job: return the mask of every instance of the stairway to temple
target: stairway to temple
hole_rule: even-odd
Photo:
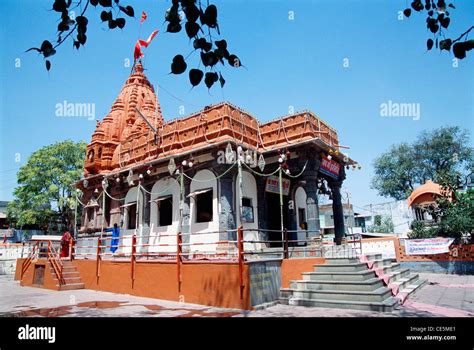
[[[279,301],[284,304],[313,307],[326,307],[388,312],[392,311],[401,304],[401,296],[406,297],[424,284],[426,281],[420,280],[418,274],[412,273],[407,269],[403,269],[391,259],[383,259],[381,254],[366,255],[368,261],[373,264],[373,268],[369,269],[368,264],[355,257],[347,258],[327,258],[325,264],[314,265],[314,272],[302,272],[302,280],[290,281],[290,288],[281,288]],[[378,277],[375,270],[389,278],[390,287],[398,289],[398,293],[394,296],[391,288],[385,285],[382,277]]]
[[[84,289],[85,285],[82,281],[79,273],[76,268],[71,261],[64,260],[62,261],[63,267],[63,284],[60,284],[54,271],[54,270],[50,264],[50,272],[53,279],[56,283],[56,287],[60,290],[67,290]]]

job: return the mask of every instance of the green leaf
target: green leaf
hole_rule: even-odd
[[[125,18],[117,18],[116,20],[117,26],[121,29],[123,29],[125,25],[126,21]]]
[[[226,81],[225,80],[222,76],[220,72],[219,73],[219,81],[222,89],[224,86]]]
[[[112,12],[110,11],[104,11],[106,10],[102,11],[100,17],[103,23],[104,22],[109,20],[112,19]]]
[[[214,72],[207,72],[205,76],[205,84],[208,88],[209,90],[213,85],[213,84],[219,80],[218,74]]]
[[[170,22],[167,27],[167,32],[172,33],[177,33],[181,31],[182,27],[180,23],[178,22]]]
[[[189,78],[190,82],[193,87],[199,85],[204,75],[203,71],[202,71],[198,69],[191,69],[189,72]]]
[[[119,9],[123,12],[128,16],[130,17],[134,17],[134,11],[133,7],[129,6],[123,7],[124,6],[119,6]]]
[[[200,29],[200,25],[194,22],[189,22],[188,20],[185,25],[185,29],[187,34],[190,39],[196,36]]]
[[[55,0],[53,4],[53,10],[57,12],[62,12],[67,10],[67,5],[65,0]]]
[[[466,50],[463,42],[457,42],[452,46],[454,56],[459,59],[464,59],[466,56]]]
[[[450,39],[444,39],[446,40],[442,40],[439,42],[439,46],[440,50],[445,50],[450,51],[452,43],[452,40]]]
[[[234,67],[237,68],[241,66],[241,62],[239,58],[235,55],[233,54],[229,56],[228,61],[229,64]]]
[[[181,55],[176,55],[173,59],[171,66],[171,73],[176,74],[181,74],[186,70],[187,66],[186,62],[184,61],[184,57]]]
[[[112,7],[112,0],[99,0],[99,4],[104,7]]]
[[[434,41],[432,39],[428,39],[427,42],[427,50],[431,50],[434,44]]]

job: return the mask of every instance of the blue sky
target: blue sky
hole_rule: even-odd
[[[131,69],[124,65],[125,59],[132,59],[134,45],[139,33],[139,15],[144,9],[149,17],[142,27],[140,37],[144,39],[156,28],[161,31],[146,52],[144,64],[150,81],[161,86],[159,98],[165,119],[178,117],[179,106],[183,105],[187,114],[224,99],[237,105],[264,121],[287,114],[290,108],[297,110],[310,109],[338,130],[341,144],[350,146],[349,155],[363,165],[362,171],[348,171],[345,187],[351,194],[351,201],[358,206],[389,201],[370,189],[373,159],[395,143],[414,140],[420,131],[446,125],[461,125],[470,131],[472,144],[474,125],[474,52],[454,68],[451,54],[425,51],[425,42],[429,36],[423,15],[414,12],[410,19],[398,20],[398,12],[410,3],[404,0],[336,1],[283,1],[217,0],[222,37],[228,41],[230,51],[238,55],[247,69],[223,68],[222,73],[227,81],[225,89],[213,88],[209,94],[203,85],[191,91],[186,73],[179,77],[169,75],[171,59],[177,52],[187,56],[193,46],[183,34],[166,34],[162,16],[172,1],[120,1],[134,6],[137,19],[128,19],[124,30],[109,31],[106,25],[99,22],[100,9],[89,9],[88,42],[78,51],[72,49],[72,42],[66,42],[52,59],[52,70],[48,73],[44,67],[44,61],[34,53],[23,53],[27,48],[40,45],[44,39],[54,40],[58,14],[47,11],[53,1],[27,0],[2,0],[0,15],[0,31],[2,50],[0,58],[0,200],[10,200],[16,183],[16,172],[32,152],[43,146],[66,139],[89,141],[96,124],[84,117],[62,118],[55,116],[55,105],[64,101],[95,104],[97,118],[102,119],[108,112]],[[474,2],[456,0],[447,36],[456,37],[473,24]],[[389,118],[380,116],[380,104],[390,101],[404,103],[420,103],[420,120],[407,117]],[[191,68],[198,65],[195,53],[188,62]]]

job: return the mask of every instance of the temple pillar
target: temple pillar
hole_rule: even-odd
[[[257,188],[258,216],[258,227],[263,230],[268,229],[267,218],[266,207],[265,192],[266,178],[262,176],[257,176],[256,179]],[[265,232],[261,232],[259,236],[259,240],[268,240],[268,234]]]
[[[183,182],[184,192],[183,197],[184,195],[183,204],[181,233],[190,233],[191,229],[190,228],[191,223],[190,222],[190,203],[191,199],[188,195],[190,191],[191,180],[184,176]],[[190,241],[190,235],[187,234],[182,236],[182,243],[188,244]],[[183,252],[189,252],[191,247],[187,245],[182,247]],[[194,173],[189,173],[191,179],[194,175]],[[179,205],[177,210],[180,210]],[[179,181],[179,176],[177,180]]]
[[[345,235],[344,218],[343,208],[341,196],[341,182],[333,182],[329,184],[331,189],[332,195],[332,202],[334,223],[335,237],[335,241],[336,245],[341,245],[342,239]]]
[[[306,169],[303,175],[304,187],[303,185],[307,197],[306,202],[307,212],[308,238],[319,237],[320,233],[319,206],[318,208],[318,195],[317,180],[319,168],[319,159],[317,159],[313,151],[308,151],[308,153]]]

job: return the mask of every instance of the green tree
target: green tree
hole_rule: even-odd
[[[453,127],[443,127],[422,133],[413,144],[404,143],[392,146],[389,151],[376,158],[374,162],[374,169],[375,175],[372,181],[371,187],[377,190],[381,196],[389,197],[399,200],[406,199],[415,188],[430,179],[436,182],[440,182],[447,178],[455,182],[451,186],[460,187],[467,173],[472,173],[474,161],[474,150],[469,145],[469,135],[467,131],[455,126]]]
[[[390,197],[394,198],[398,200],[407,198],[417,184],[416,179],[419,178],[419,170],[416,163],[414,147],[406,143],[392,146],[389,151],[376,158],[374,166],[375,176],[372,180],[372,188],[376,189],[381,196]]]
[[[10,202],[7,211],[8,218],[18,226],[31,225],[37,225],[47,230],[54,228],[57,224],[61,224],[65,228],[71,228],[74,214],[74,196],[75,190],[74,183],[81,178],[83,167],[86,147],[86,143],[68,140],[43,147],[32,154],[25,165],[21,167],[17,175],[18,186],[14,191],[14,200]]]
[[[474,189],[470,189],[462,194],[458,192],[455,199],[444,209],[439,213],[440,219],[438,230],[440,236],[451,237],[459,239],[465,236],[468,240],[473,241],[474,223]]]
[[[374,225],[367,228],[369,232],[384,233],[393,233],[394,231],[394,225],[392,219],[389,217],[383,217],[380,215],[376,215],[374,218]]]

